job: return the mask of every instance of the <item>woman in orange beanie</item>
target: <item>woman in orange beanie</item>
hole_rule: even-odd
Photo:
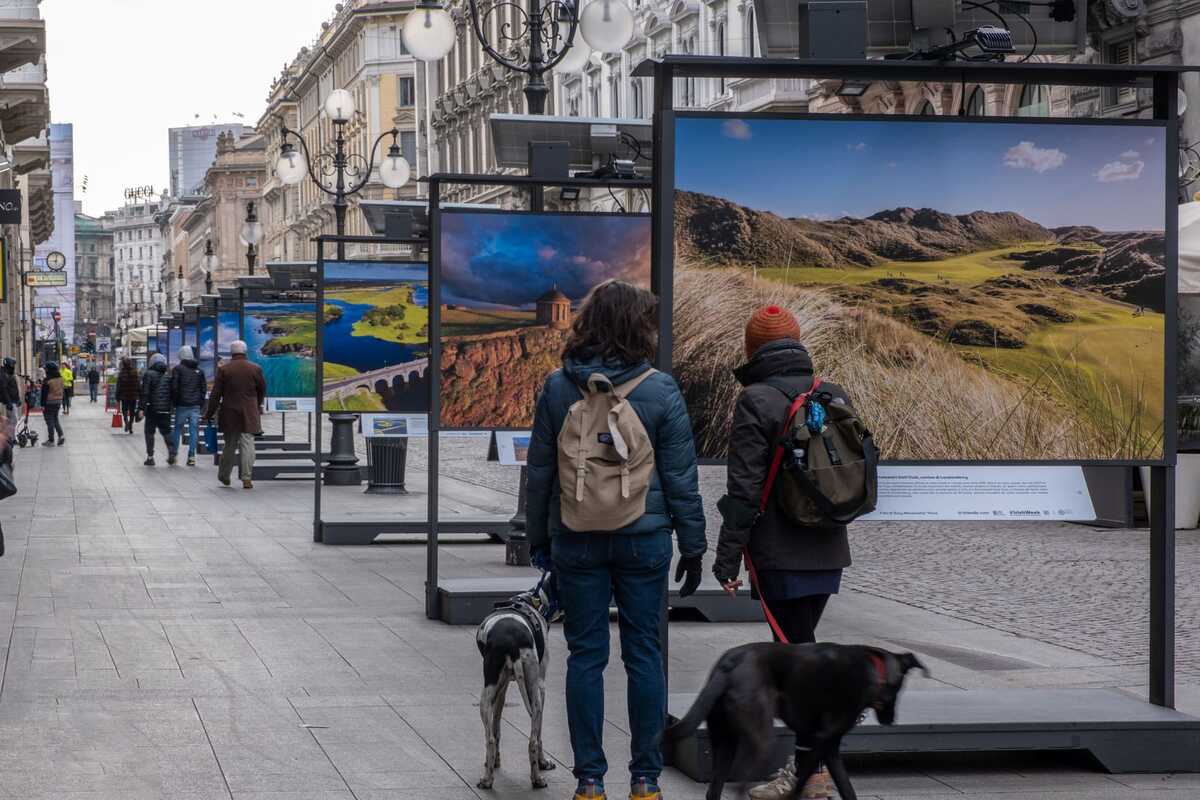
[[[846,527],[804,528],[789,519],[772,492],[760,514],[760,503],[776,444],[781,438],[792,400],[810,389],[814,381],[813,362],[801,342],[801,327],[792,312],[773,304],[755,311],[745,327],[746,362],[734,371],[743,388],[733,414],[727,469],[727,492],[718,505],[723,518],[713,572],[731,595],[742,585],[739,575],[743,553],[754,566],[752,590],[763,600],[789,643],[814,643],[815,630],[830,595],[839,591],[842,570],[851,563]],[[751,789],[753,800],[781,800],[792,795],[796,781],[793,761],[789,761],[771,782]],[[828,772],[823,768],[808,780],[800,797],[827,798],[835,793]],[[849,400],[842,388],[822,380],[821,393],[828,392],[833,402]]]

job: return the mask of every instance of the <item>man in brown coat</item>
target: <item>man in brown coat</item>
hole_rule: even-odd
[[[240,339],[230,344],[231,359],[219,367],[204,415],[205,422],[217,417],[219,430],[224,434],[224,445],[219,464],[218,477],[222,484],[229,486],[236,453],[240,452],[240,469],[243,487],[251,490],[255,447],[254,436],[261,433],[260,411],[266,397],[266,382],[261,368],[247,359],[247,344]]]

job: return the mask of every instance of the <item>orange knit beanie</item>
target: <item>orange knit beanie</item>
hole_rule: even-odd
[[[745,346],[747,359],[751,357],[761,347],[770,342],[783,339],[790,339],[798,342],[800,338],[800,330],[798,322],[790,311],[775,305],[770,305],[756,311],[747,323],[745,331]]]

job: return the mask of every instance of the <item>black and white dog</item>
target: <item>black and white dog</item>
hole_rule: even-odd
[[[483,659],[484,684],[480,702],[480,711],[486,738],[486,753],[483,777],[477,783],[478,788],[492,789],[495,771],[500,765],[500,736],[506,692],[510,681],[516,682],[531,720],[528,750],[532,788],[545,788],[547,784],[541,773],[555,768],[555,764],[544,757],[542,749],[541,733],[544,707],[548,624],[542,610],[549,607],[542,580],[533,590],[515,596],[488,616],[480,625],[477,632],[477,644]]]

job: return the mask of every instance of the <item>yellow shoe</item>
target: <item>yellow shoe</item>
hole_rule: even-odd
[[[662,800],[663,795],[660,789],[656,783],[645,778],[641,778],[631,784],[630,796],[630,800]]]
[[[595,780],[580,780],[574,795],[574,800],[606,800],[606,796],[603,784]]]

